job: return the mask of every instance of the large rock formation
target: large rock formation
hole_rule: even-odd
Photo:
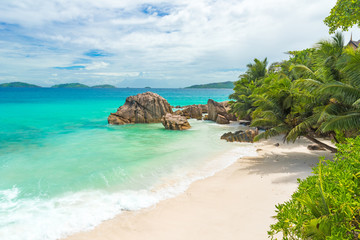
[[[202,109],[202,113],[208,113],[208,105],[206,104],[199,104],[198,106]]]
[[[200,120],[202,119],[202,108],[198,105],[191,105],[189,106],[188,106],[182,110],[182,116],[184,116],[188,118],[194,118]]]
[[[155,93],[151,92],[145,92],[147,93],[138,94],[134,96],[130,96],[126,98],[125,104],[119,108],[116,113],[111,113],[108,119],[108,123],[118,125],[132,123],[156,123],[161,122],[161,118],[167,113],[172,113],[172,109],[170,105],[166,99]]]
[[[162,117],[161,121],[164,126],[166,129],[175,130],[185,130],[191,128],[191,127],[186,117],[178,115],[168,113]]]
[[[182,110],[176,110],[175,113],[177,115],[183,116],[187,118],[187,119],[192,118],[194,118],[198,120],[202,120],[202,114],[207,112],[207,105],[197,104],[199,105],[189,105],[182,107]],[[181,106],[177,106],[176,108],[180,107]]]
[[[229,113],[230,109],[230,107],[227,101],[225,102],[217,102],[211,99],[209,99],[207,104],[208,108],[208,119],[216,122],[220,124],[226,124],[230,122],[231,121],[235,121],[237,120],[235,116],[234,115]]]
[[[221,138],[222,139],[226,140],[228,142],[235,142],[233,141],[240,142],[253,142],[255,136],[258,135],[258,129],[252,130],[254,129],[250,129],[248,130],[242,131],[242,130],[234,132],[236,133],[229,132],[222,135]]]

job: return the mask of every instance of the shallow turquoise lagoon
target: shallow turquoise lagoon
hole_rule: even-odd
[[[238,156],[255,154],[252,146],[248,144],[231,144],[219,139],[222,133],[240,128],[238,124],[223,126],[205,121],[190,120],[191,130],[185,131],[166,131],[161,124],[142,124],[118,126],[108,126],[107,116],[125,102],[127,96],[149,91],[145,89],[45,89],[0,89],[0,239],[56,239],[62,236],[90,228],[124,210],[136,210],[156,204],[160,200],[175,196],[185,190],[191,182],[210,175],[232,163]],[[205,104],[209,98],[219,101],[227,100],[232,90],[220,89],[150,89],[168,100],[171,105]]]

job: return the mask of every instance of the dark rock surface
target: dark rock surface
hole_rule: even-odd
[[[185,130],[191,128],[190,124],[189,123],[186,118],[186,117],[178,115],[168,113],[162,117],[161,121],[164,126],[166,129],[175,130]]]
[[[323,151],[327,150],[323,147],[319,145],[315,144],[311,145],[308,145],[307,148],[309,150],[319,150]]]
[[[233,141],[240,142],[253,142],[254,137],[259,134],[257,128],[256,130],[248,129],[250,130],[241,131],[243,130],[237,131],[235,133],[229,132],[222,135],[221,138],[222,139],[226,140],[228,142],[235,142]]]
[[[203,114],[204,113],[208,113],[208,105],[206,104],[199,104],[198,106],[201,108]]]
[[[250,126],[251,122],[252,121],[244,120],[239,120],[239,124],[242,125],[246,126]]]
[[[182,116],[183,114],[182,110],[177,110],[173,113],[176,115],[178,115]]]
[[[216,123],[221,124],[229,124],[230,122],[225,116],[218,114],[216,119]]]
[[[187,118],[194,118],[198,120],[201,120],[202,118],[202,108],[200,106],[196,105],[191,105],[189,106],[188,106],[182,110],[182,115],[186,117]]]
[[[156,123],[161,122],[161,118],[167,113],[172,113],[172,109],[170,105],[166,99],[155,93],[151,92],[145,92],[147,93],[138,94],[134,96],[130,96],[126,98],[125,104],[119,108],[116,113],[111,113],[108,119],[108,123],[118,125],[132,123]]]

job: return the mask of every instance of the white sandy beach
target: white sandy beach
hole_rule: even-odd
[[[297,178],[304,178],[311,173],[311,169],[318,161],[318,156],[325,156],[330,159],[333,154],[323,151],[310,151],[305,147],[312,142],[302,139],[294,144],[283,144],[281,138],[274,138],[257,144],[259,156],[255,157],[239,159],[236,163],[208,178],[194,182],[186,192],[174,198],[163,201],[151,208],[139,211],[122,213],[113,219],[104,222],[91,231],[78,233],[65,239],[68,240],[116,240],[120,239],[133,240],[182,240],[217,239],[228,240],[232,239],[243,240],[260,240],[267,239],[267,233],[270,224],[274,222],[272,218],[275,214],[275,204],[287,201],[297,186]],[[279,147],[274,146],[274,143],[280,143]]]

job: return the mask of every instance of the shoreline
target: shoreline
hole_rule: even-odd
[[[283,144],[281,137],[278,137],[256,143],[255,147],[258,149],[258,157],[242,157],[231,165],[209,177],[193,182],[185,192],[173,198],[164,200],[152,207],[136,211],[130,211],[119,214],[115,218],[105,221],[91,230],[77,233],[66,238],[63,240],[88,240],[117,239],[121,238],[129,240],[138,239],[185,239],[189,240],[196,239],[267,239],[267,232],[274,221],[271,216],[275,215],[275,205],[288,200],[297,187],[297,178],[304,178],[312,172],[311,168],[317,164],[319,155],[330,159],[334,154],[323,151],[311,151],[306,148],[311,142],[302,138],[294,144]],[[275,147],[274,143],[280,143],[280,147]]]

